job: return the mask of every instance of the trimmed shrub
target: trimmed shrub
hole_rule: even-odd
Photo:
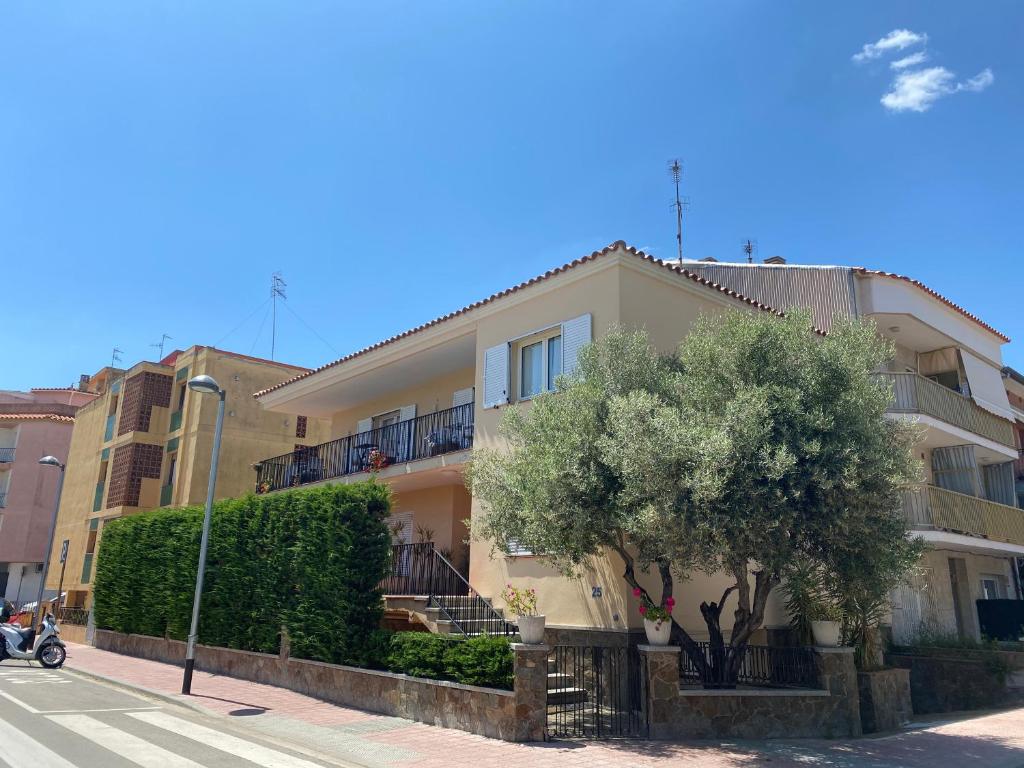
[[[225,500],[214,504],[199,634],[200,643],[275,654],[280,649],[280,627],[285,626],[291,639],[291,656],[335,663],[366,664],[373,654],[372,641],[384,608],[378,584],[386,574],[391,538],[384,521],[391,505],[387,486],[370,481]],[[190,622],[202,521],[201,507],[154,511],[111,521],[103,529],[94,588],[96,626],[121,632],[186,639]]]
[[[412,632],[391,634],[389,649],[384,665],[387,670],[423,678],[448,680],[469,685],[512,690],[514,658],[507,638],[481,636],[463,640],[443,635]]]

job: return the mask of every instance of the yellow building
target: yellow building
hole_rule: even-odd
[[[975,461],[976,495],[959,494],[951,513],[946,493],[930,470],[925,502],[907,502],[910,519],[934,544],[936,553],[956,550],[956,566],[1009,578],[1012,556],[1024,552],[1023,511],[982,495],[1001,493],[1004,464],[1014,456],[1008,416],[1001,412],[1000,346],[1008,339],[922,285],[883,274],[841,267],[800,271],[775,263],[757,272],[711,274],[711,264],[664,262],[620,242],[324,366],[258,392],[256,398],[271,412],[329,418],[331,441],[299,453],[267,457],[259,466],[259,480],[267,491],[299,483],[347,482],[364,479],[372,467],[396,492],[392,527],[396,543],[430,542],[469,579],[455,594],[483,595],[501,609],[500,595],[505,583],[536,588],[553,639],[564,641],[587,632],[623,639],[643,631],[636,602],[622,579],[622,563],[614,556],[594,558],[579,579],[564,578],[528,551],[509,556],[493,552],[487,542],[467,543],[465,519],[481,511],[464,486],[464,472],[474,447],[498,445],[497,427],[504,408],[526,406],[534,395],[552,388],[556,375],[574,370],[578,349],[615,325],[646,328],[654,345],[664,352],[675,348],[698,316],[738,309],[758,312],[804,305],[814,308],[818,326],[827,331],[835,313],[876,318],[881,333],[897,341],[901,354],[891,374],[898,383],[892,417],[913,419],[929,427],[921,455],[930,467],[933,450],[945,461]],[[460,614],[462,602],[417,607],[408,596],[422,593],[417,556],[411,553],[387,588],[391,605],[415,608],[431,627],[442,631],[477,619]],[[676,616],[699,639],[707,634],[697,606],[702,599],[717,599],[729,581],[699,576],[681,586]],[[766,630],[788,624],[778,593],[772,595],[766,615]],[[970,380],[973,398],[949,388]],[[964,633],[977,634],[977,623],[964,616]],[[999,521],[1000,529],[978,528],[982,520]],[[944,367],[956,362],[956,383]]]
[[[236,497],[254,491],[253,464],[263,457],[328,439],[328,423],[314,418],[268,412],[259,406],[251,393],[302,373],[307,369],[202,346],[171,353],[159,363],[141,362],[125,372],[106,368],[102,373],[109,382],[100,397],[79,410],[72,435],[47,587],[56,589],[62,572],[68,607],[88,607],[98,541],[105,520],[161,507],[203,504],[206,495],[218,398],[188,391],[187,380],[202,373],[213,377],[227,393],[223,435],[215,497]],[[66,564],[61,568],[60,553],[63,541],[69,541]]]

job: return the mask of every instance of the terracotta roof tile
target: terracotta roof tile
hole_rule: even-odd
[[[973,321],[1005,342],[1010,342],[1011,339],[959,305],[917,280],[904,275],[860,267],[853,268],[854,273],[885,277],[910,283],[964,316]]]
[[[35,420],[50,420],[62,423],[74,423],[74,417],[55,414],[36,413],[24,414],[12,414],[0,413],[0,420],[16,420],[20,421]]]
[[[600,250],[574,260],[521,283],[396,335],[373,344],[322,366],[305,372],[254,394],[257,398],[327,369],[334,367],[478,308],[576,267],[596,260],[614,251],[618,250],[683,276],[697,283],[754,307],[781,316],[782,312],[687,270],[682,266],[656,258],[619,240]],[[814,329],[819,333],[825,335],[820,329]]]

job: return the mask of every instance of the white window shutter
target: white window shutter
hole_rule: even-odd
[[[509,403],[509,345],[507,341],[485,350],[484,361],[483,382],[484,386],[483,407],[488,409]]]
[[[578,354],[581,348],[592,341],[592,330],[591,315],[590,313],[562,322],[562,375],[572,376],[576,372]]]
[[[468,387],[470,388],[461,389],[454,392],[452,400],[452,407],[456,407],[472,403],[474,402],[474,396],[475,392],[474,387]]]
[[[400,409],[400,421],[405,421],[413,419],[416,417],[416,407],[415,403],[410,405],[402,406]]]
[[[372,429],[372,418],[367,418],[358,421],[356,430],[357,434],[361,433],[368,432]]]

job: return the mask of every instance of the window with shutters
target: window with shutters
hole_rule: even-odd
[[[526,400],[538,395],[555,389],[555,383],[562,370],[562,345],[561,328],[557,328],[529,337],[513,346],[517,362],[517,399]]]

